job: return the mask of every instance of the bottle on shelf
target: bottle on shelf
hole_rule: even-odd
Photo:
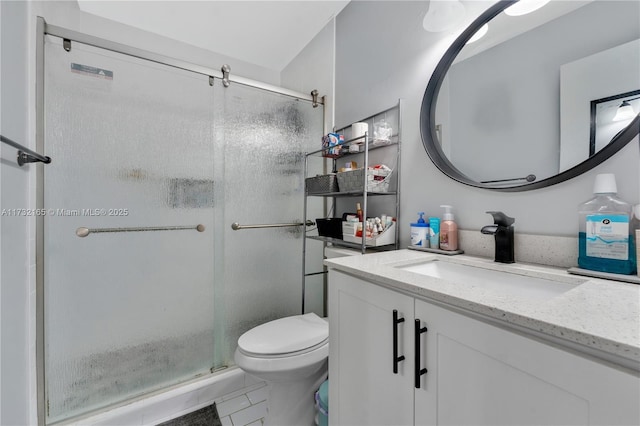
[[[356,203],[356,214],[358,218],[358,221],[362,223],[363,221],[363,212],[361,208],[361,204],[359,203],[360,202]]]

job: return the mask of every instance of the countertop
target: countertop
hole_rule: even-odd
[[[640,285],[573,275],[563,269],[538,265],[517,263],[508,265],[497,263],[490,259],[464,255],[446,256],[410,250],[394,251],[329,259],[324,262],[329,268],[345,272],[386,287],[462,310],[525,331],[529,330],[537,336],[550,336],[554,342],[565,342],[571,347],[639,371],[640,367]],[[439,260],[571,284],[573,288],[548,300],[538,300],[512,296],[456,281],[448,281],[397,268],[431,260]]]

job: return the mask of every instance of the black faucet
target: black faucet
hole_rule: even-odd
[[[494,235],[495,239],[495,261],[503,263],[514,263],[514,229],[513,225],[516,219],[507,216],[503,213],[498,211],[487,211],[486,213],[491,214],[494,219],[494,225],[484,226],[481,230],[482,234]]]

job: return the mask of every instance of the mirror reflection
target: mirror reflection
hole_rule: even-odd
[[[502,12],[489,22],[489,30],[483,38],[464,47],[448,70],[438,93],[435,114],[435,133],[442,152],[453,166],[469,179],[483,185],[512,186],[550,178],[579,164],[596,154],[636,117],[640,111],[640,1],[552,1],[530,14],[519,16],[509,16]],[[616,116],[620,109],[626,110],[626,115]]]

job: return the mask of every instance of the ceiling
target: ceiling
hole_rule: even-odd
[[[152,0],[142,1],[114,1],[78,0],[79,7],[83,11],[202,48],[280,72],[314,37],[324,26],[348,4],[350,0],[329,0],[251,1],[247,0],[173,1]]]

